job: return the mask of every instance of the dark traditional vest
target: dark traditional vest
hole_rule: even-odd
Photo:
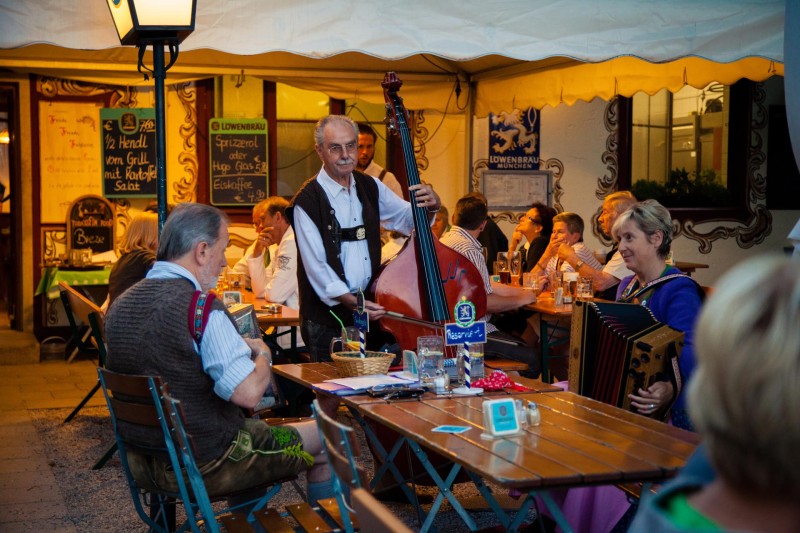
[[[159,375],[166,383],[171,395],[182,402],[187,421],[187,432],[192,435],[196,448],[196,460],[201,463],[220,457],[227,449],[244,423],[243,411],[234,404],[219,397],[214,391],[214,381],[204,372],[201,359],[194,349],[194,341],[189,330],[189,310],[195,290],[194,285],[185,278],[171,279],[143,279],[116,299],[106,318],[106,330],[108,354],[107,367],[113,371],[126,374]],[[140,432],[120,422],[120,431],[135,439],[163,446],[160,430]],[[213,310],[225,310],[224,305],[216,298]]]
[[[341,251],[340,228],[336,220],[335,213],[322,187],[315,177],[306,181],[292,200],[287,211],[287,217],[294,228],[297,240],[303,238],[294,225],[293,208],[299,205],[311,219],[320,231],[328,265],[334,270],[343,282],[348,283],[340,255]],[[362,205],[362,215],[370,257],[372,276],[376,272],[380,264],[381,247],[380,234],[379,190],[374,178],[354,170],[353,174],[358,197]],[[298,287],[300,303],[300,315],[304,318],[320,324],[338,327],[338,323],[328,310],[332,309],[345,325],[352,324],[352,310],[341,304],[331,307],[323,303],[311,285],[304,265],[301,251],[298,246]]]

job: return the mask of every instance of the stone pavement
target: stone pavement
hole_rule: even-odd
[[[75,407],[91,389],[97,381],[96,361],[77,360],[69,364],[64,361],[50,361],[34,364],[0,365],[0,530],[17,533],[46,531],[76,533],[74,526],[66,526],[62,520],[66,512],[63,494],[65,490],[76,490],[76,487],[58,487],[35,431],[28,409],[57,409]],[[99,390],[86,406],[101,406],[106,404]]]

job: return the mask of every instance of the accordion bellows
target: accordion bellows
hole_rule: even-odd
[[[672,381],[677,394],[681,387],[677,361],[682,349],[684,334],[657,321],[649,309],[639,304],[579,301],[574,304],[571,331],[569,374],[569,390],[624,409],[631,409],[628,394],[641,388],[646,388],[656,381]]]

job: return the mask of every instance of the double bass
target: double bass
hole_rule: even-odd
[[[373,301],[384,307],[388,312],[380,321],[381,327],[393,335],[402,349],[415,350],[417,338],[423,335],[443,335],[443,324],[451,320],[451,311],[462,298],[469,300],[475,307],[475,317],[484,317],[486,310],[486,290],[481,274],[472,262],[460,253],[440,243],[431,231],[427,208],[417,207],[414,191],[410,191],[410,201],[412,208],[415,229],[397,256],[378,272],[370,287]],[[382,83],[391,130],[400,135],[409,187],[420,183],[408,121],[408,116],[398,92],[402,84],[394,72],[387,72]],[[447,357],[454,357],[454,350],[448,350]]]

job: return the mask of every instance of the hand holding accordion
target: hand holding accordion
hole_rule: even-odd
[[[631,404],[630,393],[638,394],[639,389],[647,389],[657,381],[667,381],[672,384],[673,394],[665,409],[654,412],[651,416],[666,417],[672,404],[681,392],[682,382],[678,366],[678,360],[683,344],[684,334],[656,320],[651,311],[642,305],[623,303],[608,303],[579,301],[574,304],[570,345],[569,390],[615,406],[638,412]]]

